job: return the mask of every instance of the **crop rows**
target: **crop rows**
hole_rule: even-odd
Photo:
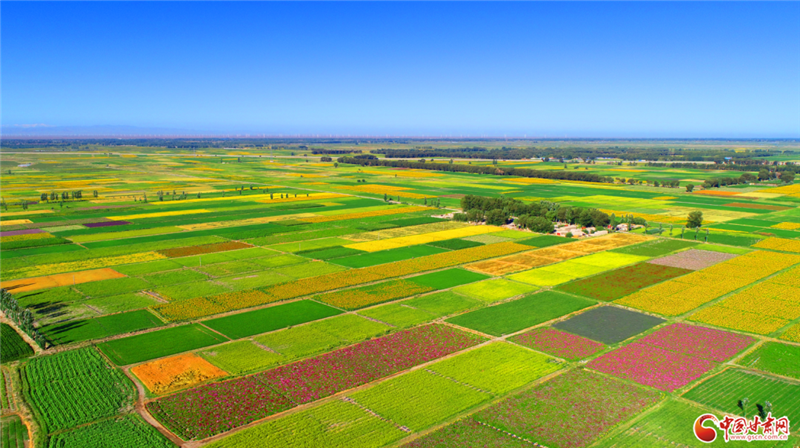
[[[21,375],[25,384],[25,392],[46,433],[95,421],[101,418],[115,415],[123,408],[133,403],[134,388],[130,381],[118,370],[111,367],[92,347],[32,359],[23,367]]]

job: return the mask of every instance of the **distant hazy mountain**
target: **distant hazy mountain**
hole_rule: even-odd
[[[32,126],[2,125],[2,136],[6,138],[15,137],[27,137],[31,138],[42,137],[143,137],[166,136],[199,136],[212,135],[212,133],[183,129],[104,125],[96,126],[54,126],[38,125]]]

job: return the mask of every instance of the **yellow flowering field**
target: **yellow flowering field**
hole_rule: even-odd
[[[52,210],[25,210],[27,211],[13,212],[5,212],[2,214],[4,217],[15,216],[28,215],[45,214],[49,214],[55,212]]]
[[[782,334],[779,338],[789,341],[796,342],[800,342],[800,324],[795,324]]]
[[[770,237],[755,244],[753,247],[783,251],[800,253],[800,241],[796,240],[773,237]]]
[[[628,234],[618,233],[552,247],[548,247],[497,259],[479,262],[466,266],[470,270],[491,275],[503,275],[511,273],[525,271],[538,267],[582,256],[649,240],[651,237],[635,234]]]
[[[664,315],[673,316],[683,314],[713,300],[800,262],[800,256],[756,251],[723,262],[705,269],[644,289],[616,301],[620,304]]]
[[[423,293],[433,290],[433,288],[426,286],[422,286],[407,280],[401,279],[375,284],[370,286],[326,293],[313,297],[315,299],[340,308],[349,309],[355,309],[378,303]]]
[[[10,226],[24,224],[28,224],[32,223],[32,221],[28,219],[19,219],[15,220],[10,220],[0,221],[0,226]]]
[[[558,182],[549,179],[531,178],[513,178],[505,180],[508,182],[511,182],[530,185],[531,184],[553,184]]]
[[[440,222],[403,227],[393,228],[351,235],[347,238],[357,242],[369,241],[406,236],[416,235],[438,231],[462,228],[470,226],[470,224],[446,220]]]
[[[765,335],[769,334],[785,326],[792,321],[789,320],[760,314],[751,312],[732,309],[721,306],[713,306],[704,309],[692,315],[691,320],[712,325]]]
[[[61,274],[1,282],[0,287],[8,289],[15,293],[56,287],[124,277],[124,275],[110,268],[97,269],[70,273]]]
[[[110,216],[106,218],[117,221],[122,221],[158,217],[162,217],[186,215],[195,214],[210,213],[210,211],[205,209],[196,209],[192,210],[184,210],[138,214],[115,216]]]
[[[365,173],[383,175],[400,177],[419,178],[440,177],[445,176],[442,174],[425,171],[403,170],[396,170],[387,171],[369,170],[361,170]]]
[[[498,232],[504,230],[503,228],[494,226],[485,225],[481,226],[473,226],[409,236],[400,237],[374,241],[351,244],[344,247],[371,252],[385,250],[452,239]]]
[[[781,229],[788,230],[793,230],[800,229],[800,223],[786,222],[782,222],[771,226],[771,228]]]
[[[797,267],[778,275],[770,279],[770,282],[778,284],[792,286],[800,288],[800,267]]]
[[[755,285],[705,309],[699,311],[690,316],[689,319],[713,324],[719,326],[762,334],[768,334],[800,317],[800,287],[791,286],[784,283],[787,278],[797,282],[796,274],[800,273],[800,268],[796,268],[787,272]],[[771,325],[754,326],[750,323],[746,322],[747,318],[752,318],[751,314],[758,315],[757,321],[764,319]],[[731,318],[729,322],[724,322],[718,317],[714,317],[714,313]]]
[[[43,272],[52,272],[57,273],[86,270],[125,264],[137,263],[167,258],[165,256],[155,252],[142,252],[133,254],[68,262],[24,267],[6,272],[5,277],[9,279],[16,279],[30,277]]]
[[[221,313],[227,311],[225,307],[204,297],[196,298],[152,306],[151,309],[155,311],[167,321],[177,321],[207,316]]]
[[[609,215],[615,214],[618,218],[622,216],[628,215],[632,215],[636,218],[640,218],[644,219],[649,222],[676,223],[682,223],[686,222],[686,217],[680,217],[664,215],[656,215],[652,214],[636,213],[625,211],[605,209],[600,210]]]
[[[13,235],[10,236],[0,237],[0,243],[4,243],[16,241],[22,241],[42,239],[52,238],[54,236],[49,233],[37,233],[33,234]]]
[[[795,184],[774,188],[760,190],[757,191],[759,192],[775,194],[795,194],[800,193],[800,184]]]

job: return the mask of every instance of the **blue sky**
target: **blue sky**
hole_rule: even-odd
[[[204,131],[280,134],[508,136],[589,137],[800,137],[800,3],[694,2],[437,3],[117,2],[3,2],[2,23],[2,125],[42,123],[57,126],[121,125],[177,128]]]

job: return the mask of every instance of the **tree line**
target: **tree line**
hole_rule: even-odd
[[[433,157],[513,160],[539,158],[560,161],[578,158],[589,160],[603,159],[640,160],[674,161],[678,162],[713,161],[721,164],[728,158],[736,162],[750,160],[754,164],[760,163],[757,159],[780,154],[780,152],[761,150],[744,153],[726,149],[688,149],[663,147],[659,148],[646,148],[631,146],[610,146],[606,147],[505,147],[488,149],[480,147],[408,149],[378,149],[370,152],[377,154],[383,154],[389,158],[408,158]]]
[[[508,167],[486,166],[454,164],[455,163],[445,164],[428,163],[420,161],[412,162],[411,161],[378,159],[373,156],[358,156],[354,157],[339,157],[337,162],[365,166],[378,166],[417,169],[452,172],[462,172],[478,174],[500,175],[535,178],[604,183],[614,183],[614,178],[586,172],[576,171],[550,171]]]

